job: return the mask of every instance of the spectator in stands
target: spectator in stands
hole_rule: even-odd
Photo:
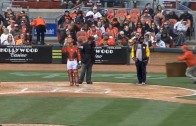
[[[20,29],[18,24],[14,24],[14,28],[13,31],[12,29],[10,33],[12,34],[15,40],[17,40],[20,36],[22,33],[21,29]]]
[[[5,20],[2,14],[0,14],[0,24],[1,26],[5,25]]]
[[[126,15],[126,20],[122,23],[125,25],[123,26],[128,25],[129,28],[132,33],[134,31],[136,27],[135,23],[131,21],[131,16],[129,14],[127,17]],[[137,23],[137,22],[136,21],[136,23]]]
[[[142,18],[152,20],[152,16],[149,14],[149,10],[147,9],[146,8],[143,12],[142,16],[140,17]]]
[[[46,25],[45,21],[42,17],[38,16],[38,17],[34,19],[31,23],[31,26],[34,26],[36,28],[37,36],[37,43],[39,43],[40,41],[40,37],[41,35],[41,45],[44,45],[45,44],[44,39],[45,39]]]
[[[164,33],[165,32],[174,39],[175,37],[176,39],[176,34],[174,32],[174,28],[171,24],[170,26],[168,21],[166,21],[165,23],[164,21],[163,28]]]
[[[58,29],[60,36],[59,43],[62,44],[64,43],[65,35],[66,30],[71,21],[70,22],[70,18],[66,18],[64,22],[60,22],[62,23],[58,25]]]
[[[163,15],[163,11],[160,5],[158,7],[157,5],[157,10],[154,16],[154,20],[155,24],[159,27],[163,26],[162,25],[165,21],[165,16]]]
[[[125,25],[123,29],[123,31],[125,35],[125,38],[126,36],[129,40],[131,37],[131,32],[132,32],[128,25]]]
[[[191,22],[192,25],[193,21],[193,17],[192,14],[190,14],[186,9],[183,14],[181,14],[179,19],[182,20],[183,19],[188,20],[188,18]]]
[[[75,22],[85,23],[84,22],[84,20],[83,13],[84,12],[80,11],[77,13],[77,17],[75,18]]]
[[[29,18],[26,14],[25,11],[21,11],[19,16],[16,20],[16,23],[19,24],[20,24],[22,20],[25,21],[26,24],[30,24],[30,22]],[[29,27],[29,26],[28,25],[28,27]]]
[[[170,11],[169,14],[166,15],[166,20],[172,19],[176,19],[178,22],[179,18],[178,15],[174,12],[176,11]]]
[[[110,24],[112,24],[112,26],[118,28],[116,29],[120,29],[120,24],[118,20],[116,19],[118,18],[113,18]]]
[[[84,23],[82,27],[81,26],[81,31],[89,32],[88,31],[89,29],[90,31],[90,29],[87,23]]]
[[[67,9],[64,13],[63,17],[62,15],[58,22],[58,26],[65,22],[66,19],[71,19],[70,14],[70,13]]]
[[[151,16],[153,19],[154,13],[154,11],[151,7],[151,3],[147,3],[144,10],[143,9],[143,14],[145,10],[148,10],[148,12]]]
[[[183,14],[180,15],[180,20],[184,19],[188,21],[189,19],[190,21],[190,25],[187,30],[186,32],[186,36],[191,36],[193,29],[193,17],[186,9]],[[188,23],[188,22],[187,21],[187,23]]]
[[[66,30],[66,32],[69,31],[71,36],[74,41],[73,42],[74,45],[76,45],[77,37],[76,39],[76,34],[77,32],[75,26],[73,24],[69,24]],[[67,37],[67,36],[66,35],[66,37]]]
[[[16,45],[19,45],[30,44],[25,41],[25,36],[22,34],[21,34],[16,41]]]
[[[94,37],[95,40],[100,39],[102,36],[100,30],[97,29],[95,24],[92,24],[90,30],[88,30],[87,35],[88,39],[90,37]]]
[[[141,29],[142,27],[141,32],[142,36],[143,35],[148,31],[149,31],[150,27],[149,26],[146,22],[144,18],[141,18],[141,26],[142,24]]]
[[[161,36],[156,36],[156,47],[162,48],[166,48],[165,42],[161,40]]]
[[[149,32],[153,33],[155,36],[157,34],[159,30],[158,30],[157,26],[153,21],[150,27]]]
[[[4,28],[3,30],[3,34],[1,36],[1,45],[15,45],[15,42],[13,37],[11,33],[10,35],[9,32],[7,28]]]
[[[114,46],[115,44],[115,40],[112,38],[110,38],[108,33],[106,32],[103,37],[104,38],[100,40],[98,44],[98,46]]]
[[[162,5],[157,5],[155,12],[155,14],[161,14],[162,15],[163,14],[163,10],[161,6]]]
[[[9,20],[9,26],[8,24],[7,28],[9,32],[10,33],[13,29],[14,31],[15,26],[14,28],[15,21],[13,20]]]
[[[161,35],[163,31],[163,27],[161,27],[158,32],[159,33],[155,34],[155,38],[161,38]]]
[[[166,47],[168,48],[172,47],[172,40],[168,33],[167,33],[163,31],[161,35],[161,40],[165,42]]]
[[[101,18],[102,17],[101,13],[96,9],[98,9],[95,5],[93,8],[93,14],[94,12],[93,18],[96,19]]]
[[[108,28],[106,28],[106,31],[110,36],[111,37],[115,39],[117,37],[118,33],[118,29],[115,27],[113,27],[112,23],[111,25],[110,23]]]
[[[98,21],[97,24],[97,28],[101,33],[101,37],[105,32],[105,28],[101,21]]]
[[[152,42],[150,38],[150,33],[146,33],[144,36],[144,42],[142,42],[148,46],[148,47],[152,47]]]
[[[81,47],[80,51],[82,66],[81,71],[79,79],[79,84],[82,84],[84,80],[85,75],[86,73],[86,83],[89,84],[93,84],[91,77],[92,73],[92,68],[95,61],[95,41],[93,37],[89,37],[87,42],[82,44],[82,49]]]
[[[7,7],[7,8],[4,14],[5,20],[5,26],[7,27],[8,24],[7,24],[9,20],[15,20],[15,16],[14,13],[10,7]]]
[[[129,38],[125,36],[125,35],[124,31],[120,31],[117,38],[116,39],[116,45],[119,46],[128,46],[128,42]]]
[[[182,20],[178,22],[174,25],[174,29],[176,32],[178,36],[177,35],[176,44],[177,46],[181,46],[185,44],[186,44],[186,32],[188,28],[186,25],[187,21],[186,19],[182,19]]]
[[[90,15],[91,16],[93,17],[94,16],[93,9],[94,8],[89,8],[89,9],[86,14],[86,16],[88,19]]]

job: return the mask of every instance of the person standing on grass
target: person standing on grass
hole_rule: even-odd
[[[89,37],[87,42],[82,44],[80,48],[81,62],[82,62],[81,67],[81,71],[79,79],[79,84],[82,84],[84,80],[85,75],[86,73],[86,80],[87,84],[93,84],[92,79],[91,81],[92,67],[95,61],[95,44],[94,37],[90,36],[92,37]]]
[[[136,44],[132,46],[131,55],[132,58],[135,62],[137,73],[138,83],[136,84],[140,84],[145,85],[146,83],[146,67],[149,59],[150,53],[149,47],[145,44],[144,43],[144,39],[145,38],[141,37],[140,38],[137,44]]]
[[[181,48],[184,53],[182,56],[177,57],[178,60],[181,61],[186,61],[187,68],[186,71],[185,75],[190,78],[193,82],[193,84],[196,84],[196,74],[195,76],[196,68],[196,60],[194,55],[192,51],[187,48],[189,47],[185,45],[184,44]]]

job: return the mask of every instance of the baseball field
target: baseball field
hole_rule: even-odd
[[[67,79],[67,74],[65,70],[65,64],[0,64],[0,125],[5,126],[88,126],[196,126],[196,85],[191,83],[189,79],[185,77],[166,77],[166,66],[157,66],[147,65],[147,85],[142,86],[134,84],[137,82],[135,70],[135,65],[93,65],[93,85],[88,85],[84,83],[78,87],[70,87]]]

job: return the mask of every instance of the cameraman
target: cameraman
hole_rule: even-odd
[[[91,81],[92,67],[95,61],[95,44],[94,37],[89,37],[87,42],[83,43],[80,48],[81,60],[82,64],[81,65],[81,71],[79,79],[79,84],[82,84],[84,80],[85,75],[86,73],[86,83],[89,84],[93,84],[92,79]]]

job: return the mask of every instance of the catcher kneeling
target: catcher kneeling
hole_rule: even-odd
[[[78,69],[79,69],[81,65],[80,65],[81,63],[80,52],[77,47],[77,46],[73,44],[73,40],[70,36],[68,39],[67,37],[67,43],[63,46],[62,51],[62,53],[66,53],[67,55],[67,68],[68,78],[70,82],[70,86],[75,86],[73,85],[79,86],[78,79]]]

